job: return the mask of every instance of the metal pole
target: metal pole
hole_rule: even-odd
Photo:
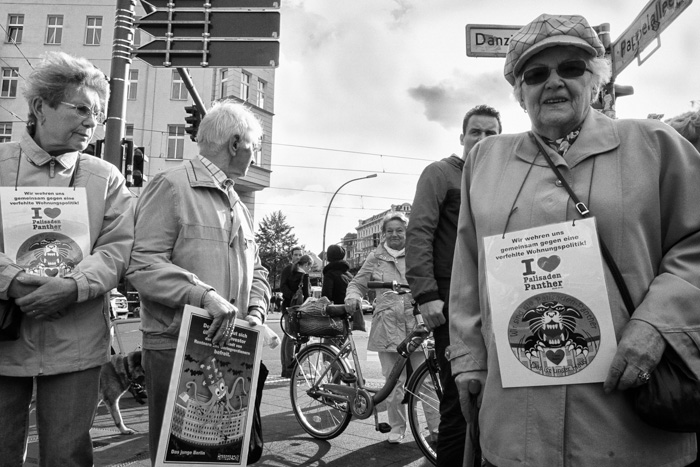
[[[348,181],[343,184],[336,190],[331,199],[328,205],[327,210],[325,215],[323,233],[323,249],[322,253],[323,257],[323,261],[322,263],[324,267],[326,264],[326,229],[328,216],[330,208],[334,198],[341,189],[346,185],[354,181],[360,180],[364,179],[377,177],[377,173],[371,174],[363,177],[352,179]]]
[[[110,89],[110,97],[105,130],[104,159],[118,167],[122,171],[122,158],[121,143],[125,132],[126,106],[127,96],[126,92],[127,78],[131,61],[131,54],[133,43],[133,35],[135,0],[117,0],[111,68]]]
[[[206,115],[206,108],[194,85],[194,84],[188,72],[185,68],[178,67],[177,70],[182,79],[184,84],[190,95],[193,99],[194,103],[202,117]]]

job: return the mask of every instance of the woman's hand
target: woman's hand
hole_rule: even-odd
[[[76,302],[78,297],[78,290],[77,283],[72,278],[46,277],[25,274],[16,276],[16,279],[23,287],[36,287],[34,291],[15,300],[16,303],[30,318],[39,319],[49,318],[64,311],[64,309]]]
[[[12,280],[8,289],[8,296],[14,298],[18,298],[27,295],[37,289],[39,285],[33,285],[26,283],[25,278],[32,276],[25,272],[21,272]]]
[[[609,393],[616,389],[624,390],[644,384],[648,381],[648,375],[653,372],[661,358],[666,346],[666,342],[658,331],[650,324],[640,320],[632,319],[625,327],[607,377],[604,383],[604,393]]]
[[[361,300],[360,300],[356,298],[346,298],[344,303],[346,312],[351,315],[352,314],[356,311],[360,310],[361,306]]]

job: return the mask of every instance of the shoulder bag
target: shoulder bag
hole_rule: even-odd
[[[671,346],[667,345],[661,360],[651,374],[648,383],[626,390],[627,396],[635,411],[644,422],[656,428],[674,432],[700,432],[700,382],[682,359]],[[630,294],[620,270],[599,234],[599,240],[602,254],[613,276],[627,310],[631,317],[635,308]],[[584,203],[580,201],[538,140],[532,135],[547,162],[569,194],[582,218],[590,216],[590,212]]]

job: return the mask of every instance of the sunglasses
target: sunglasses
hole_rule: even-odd
[[[523,79],[526,84],[531,85],[541,84],[549,78],[552,69],[556,69],[558,76],[565,79],[577,78],[581,76],[587,71],[591,72],[591,70],[587,68],[586,61],[579,59],[574,60],[568,60],[561,63],[555,68],[551,68],[545,65],[537,66],[530,68],[523,73]]]
[[[62,104],[73,108],[80,117],[85,118],[94,118],[98,124],[103,124],[106,119],[105,113],[99,110],[94,110],[86,105],[77,105],[66,102],[59,102]]]

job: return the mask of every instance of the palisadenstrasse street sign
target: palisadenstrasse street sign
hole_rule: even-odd
[[[640,66],[643,61],[639,59],[639,53],[647,47],[653,40],[658,38],[660,33],[691,4],[693,0],[651,0],[632,23],[612,45],[611,50],[614,78],[637,56]],[[654,49],[646,58],[650,56],[657,49]]]
[[[280,29],[280,13],[276,11],[268,12],[218,9],[211,11],[208,15],[201,8],[199,11],[175,10],[171,12],[160,10],[148,14],[137,21],[138,28],[156,37],[166,37],[169,32],[174,37],[196,37],[201,38],[206,26],[209,37],[237,39],[254,38],[278,38]]]
[[[510,38],[523,26],[496,25],[486,24],[466,24],[466,55],[472,57],[505,57],[510,43]]]
[[[205,66],[228,67],[277,67],[280,48],[279,41],[219,41],[198,39],[186,40],[173,40],[157,39],[138,48],[137,57],[156,67],[200,67]]]
[[[139,28],[154,36],[154,40],[137,48],[132,54],[153,66],[172,67],[277,67],[279,63],[279,44],[280,22],[279,1],[261,0],[140,0],[147,13],[137,24]]]

